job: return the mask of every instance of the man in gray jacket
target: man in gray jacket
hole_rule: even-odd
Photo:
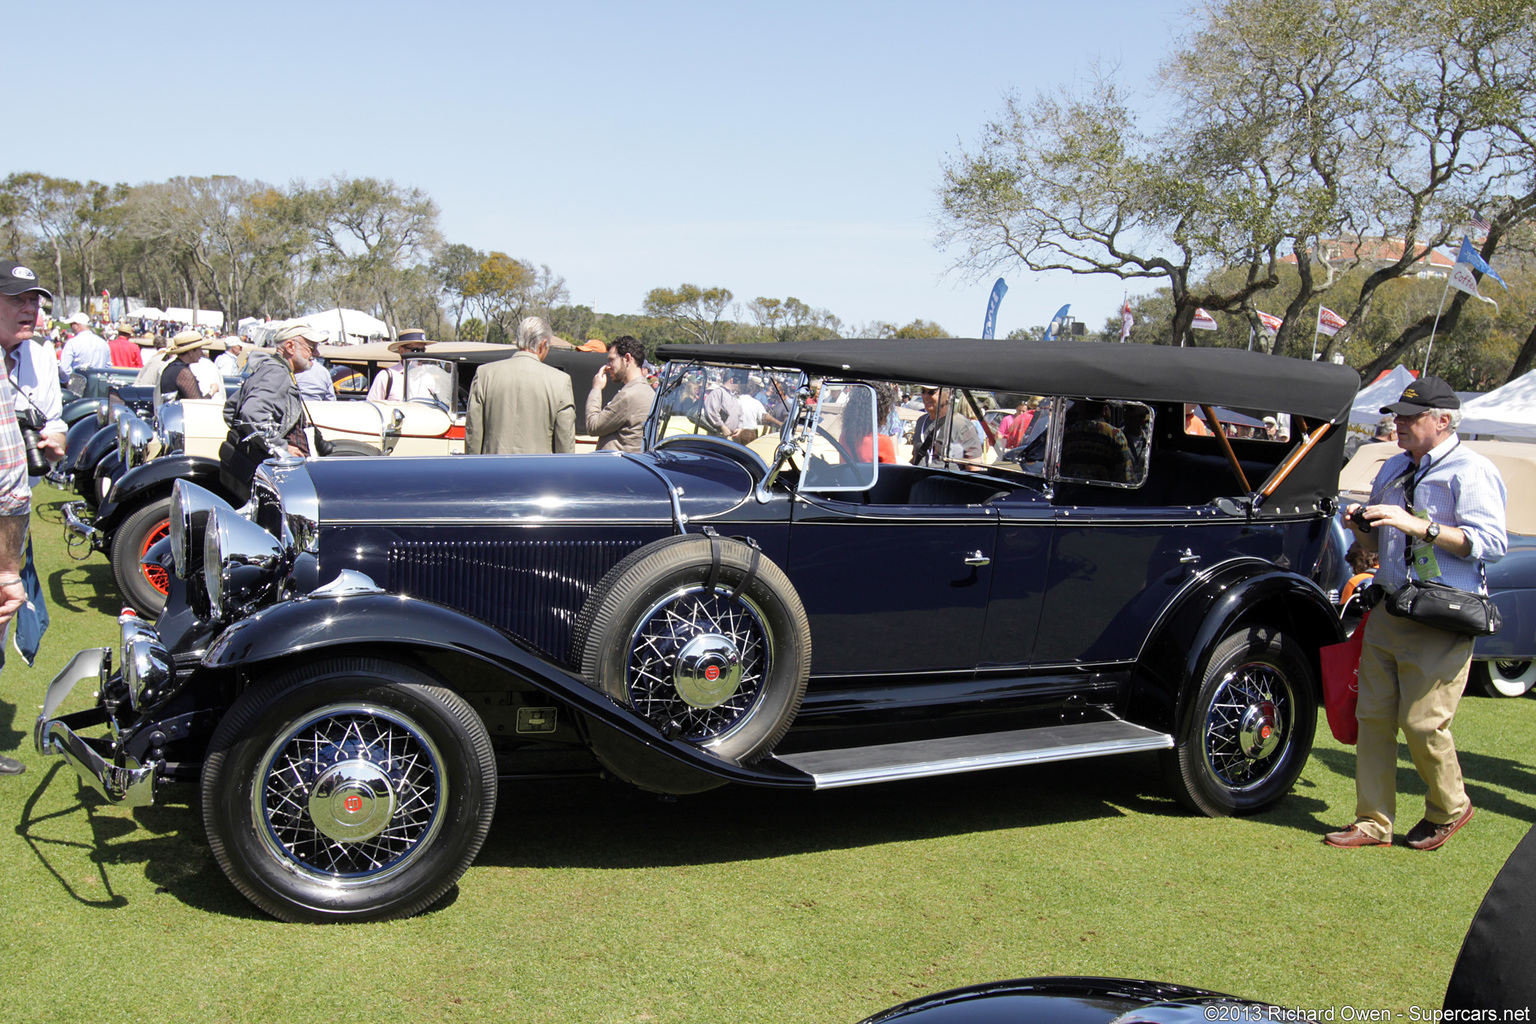
[[[309,368],[318,345],[328,335],[311,327],[301,325],[287,328],[278,334],[274,352],[253,351],[246,364],[247,376],[233,398],[224,405],[224,418],[231,429],[243,423],[271,437],[286,439],[289,453],[303,457],[310,455],[308,438],[305,432],[307,421],[293,376]]]
[[[652,408],[655,395],[644,374],[645,353],[643,345],[632,336],[624,335],[615,340],[609,350],[607,362],[594,377],[586,400],[585,413],[586,433],[599,437],[598,450],[641,451],[643,446],[643,428]],[[622,388],[606,406],[602,406],[602,392],[610,379],[621,380]]]

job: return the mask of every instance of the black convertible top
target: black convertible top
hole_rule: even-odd
[[[1345,420],[1359,385],[1359,375],[1349,367],[1237,350],[1091,342],[1044,342],[968,339],[834,339],[829,341],[724,345],[661,345],[658,358],[799,369],[812,374],[1034,394],[1168,402],[1188,402],[1291,413],[1337,423]]]

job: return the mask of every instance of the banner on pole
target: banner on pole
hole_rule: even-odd
[[[1496,280],[1507,289],[1507,285],[1500,276],[1482,257],[1464,235],[1456,261],[1457,265],[1467,264],[1473,269]]]
[[[1270,337],[1274,337],[1283,323],[1282,319],[1259,310],[1255,310],[1260,321],[1266,332]]]
[[[1122,322],[1120,336],[1120,342],[1126,342],[1134,323],[1134,317],[1128,299],[1126,295],[1121,312]]]
[[[1049,341],[1055,339],[1058,332],[1065,322],[1070,308],[1070,303],[1062,306],[1051,320],[1045,335],[1044,340]]]
[[[1206,311],[1202,308],[1197,307],[1191,325],[1192,329],[1205,330],[1218,330],[1219,326],[1213,317]]]
[[[988,301],[983,331],[981,337],[985,339],[991,339],[995,337],[996,318],[999,306],[1007,290],[1007,285],[1001,276],[994,284]]]
[[[1320,307],[1317,329],[1320,333],[1330,336],[1334,336],[1346,325],[1346,321],[1335,312],[1325,307]]]

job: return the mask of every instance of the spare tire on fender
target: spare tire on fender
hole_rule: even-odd
[[[726,759],[746,764],[768,753],[788,729],[801,704],[809,676],[811,648],[809,624],[801,602],[784,572],[745,540],[692,534],[672,537],[644,546],[617,563],[595,587],[574,628],[571,659],[588,682],[656,725],[667,737],[692,742]]]

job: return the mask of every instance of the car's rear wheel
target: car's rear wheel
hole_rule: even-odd
[[[1517,659],[1474,660],[1470,666],[1469,682],[1475,692],[1487,697],[1504,698],[1525,696],[1536,684],[1536,661]]]
[[[655,542],[622,559],[599,583],[578,621],[573,640],[573,658],[588,681],[655,724],[664,734],[705,747],[722,757],[746,764],[769,751],[789,727],[803,698],[810,667],[810,631],[804,609],[784,572],[748,544],[732,539],[690,535]]]
[[[496,804],[497,776],[490,740],[481,720],[464,700],[423,673],[379,658],[335,658],[286,671],[246,692],[230,708],[212,738],[200,781],[205,825],[212,854],[233,884],[260,909],[288,921],[363,921],[409,916],[436,902],[468,868],[486,836]]]
[[[126,518],[114,533],[110,554],[112,569],[119,591],[128,604],[143,617],[156,618],[163,611],[169,587],[168,573],[163,567],[143,565],[143,558],[153,544],[168,534],[170,500],[169,496],[148,503]]]
[[[1165,754],[1166,773],[1178,798],[1191,809],[1212,817],[1260,812],[1282,799],[1290,790],[1310,754],[1317,719],[1317,688],[1310,665],[1297,643],[1270,627],[1250,627],[1230,635],[1215,649],[1175,748]]]

